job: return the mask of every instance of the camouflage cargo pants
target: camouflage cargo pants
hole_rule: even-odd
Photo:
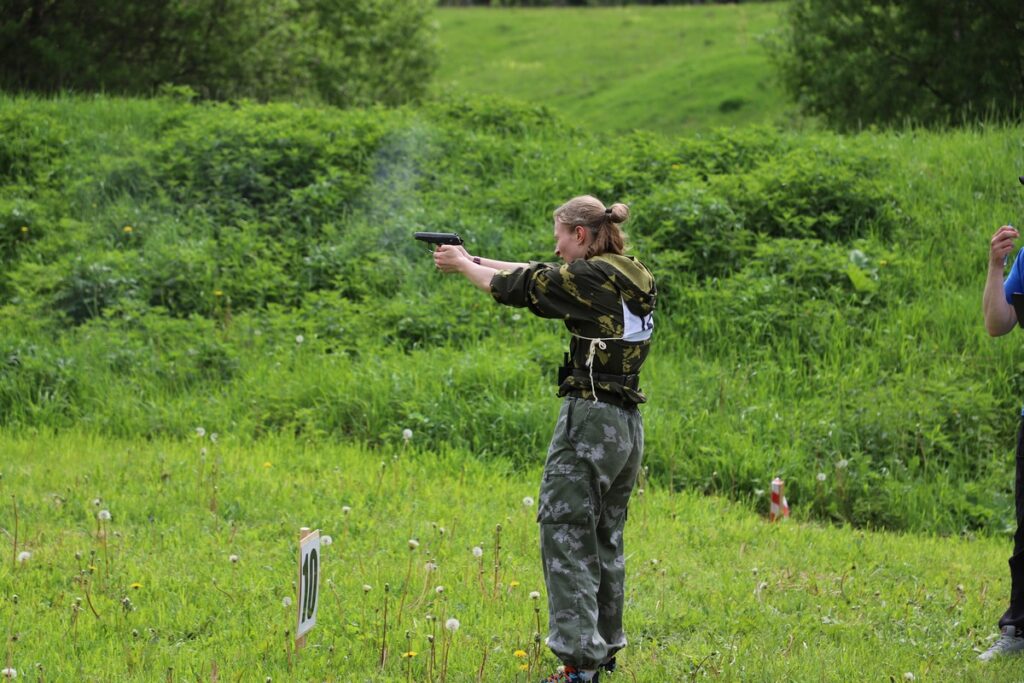
[[[622,536],[628,502],[641,465],[644,435],[640,411],[572,397],[565,398],[549,449],[539,494],[538,521],[540,525],[541,553],[548,598],[549,618],[548,646],[563,663],[586,669],[595,669],[627,644],[622,625],[624,594],[625,562]]]

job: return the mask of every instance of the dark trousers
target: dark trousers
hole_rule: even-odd
[[[999,621],[1000,628],[1008,625],[1012,625],[1024,631],[1024,415],[1017,428],[1015,488],[1015,507],[1017,527],[1014,537],[1014,546],[1013,553],[1009,561],[1011,580],[1011,591],[1009,607]]]

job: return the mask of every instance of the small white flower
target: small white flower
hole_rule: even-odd
[[[17,670],[11,667],[0,669],[0,674],[3,678],[12,679],[17,678],[18,675]]]
[[[460,622],[455,618],[449,618],[445,623],[445,628],[449,631],[454,632],[458,630],[460,626]]]
[[[111,513],[106,509],[102,509],[97,514],[97,518],[101,521],[109,521],[111,518]]]
[[[763,489],[755,489],[754,494],[757,497],[763,497],[765,492]]]
[[[444,535],[446,532],[445,528],[443,527],[439,527],[438,530],[439,535]]]
[[[195,428],[196,433],[198,437],[202,438],[206,435],[206,431],[204,427],[200,426]]]
[[[474,546],[472,549],[472,553],[474,557],[479,558],[483,557],[483,551],[481,547],[479,546]]]
[[[97,498],[93,499],[92,503],[94,507],[98,507],[101,504],[102,500],[101,498]]]
[[[206,447],[202,447],[200,450],[200,452],[201,456],[205,457],[207,455],[207,451]]]
[[[823,472],[819,472],[816,477],[818,482],[822,482],[826,481],[826,474]]]
[[[212,432],[214,433],[211,433],[209,439],[210,437],[211,442],[216,443],[218,439],[218,435],[216,432]]]
[[[903,680],[908,681],[915,681],[916,679],[915,675],[911,672],[905,672],[903,675]]]
[[[443,585],[440,585],[436,586],[435,591],[439,595],[444,593],[444,589]]]
[[[240,557],[236,554],[230,554],[228,560],[232,563],[238,563]]]
[[[512,319],[515,323],[521,319],[521,315],[518,313],[516,313],[512,315]]]
[[[369,584],[365,584],[361,587],[365,594],[366,593],[370,592],[372,590],[372,586],[369,585]]]
[[[419,544],[418,540],[414,539],[409,539],[408,544],[408,546],[410,550],[414,550],[418,548]]]
[[[329,535],[325,535],[321,537],[320,542],[322,546],[330,546],[333,542],[333,538]]]
[[[523,498],[522,503],[525,507],[531,507],[533,506],[535,501],[532,497],[528,496],[527,496]]]
[[[841,469],[845,469],[848,465],[848,460],[844,459],[840,459],[836,464],[836,468]]]
[[[297,344],[301,345],[304,341],[304,337],[300,334],[295,337],[295,340]]]
[[[31,553],[28,551],[22,551],[17,555],[17,560],[19,564],[23,564],[27,562],[31,559]]]
[[[430,560],[425,563],[424,568],[427,573],[432,572],[436,570],[439,566],[432,560]]]
[[[539,600],[541,594],[537,591],[531,591],[529,594],[529,598],[532,600]]]
[[[402,432],[402,436],[403,440],[407,441],[411,440],[413,434],[412,429],[406,428]]]
[[[351,507],[346,505],[341,508],[341,511],[343,515],[347,515],[351,513],[352,508]]]
[[[282,600],[282,606],[286,608],[291,606],[292,604],[292,600],[290,596],[285,596]]]

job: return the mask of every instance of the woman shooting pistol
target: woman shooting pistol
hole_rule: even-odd
[[[554,211],[555,253],[565,264],[506,262],[470,256],[462,246],[441,245],[433,255],[437,268],[446,273],[459,272],[501,304],[527,308],[537,316],[562,319],[572,336],[566,365],[560,370],[558,396],[565,396],[548,451],[539,496],[540,546],[549,606],[548,645],[565,666],[545,681],[570,683],[597,681],[600,671],[615,668],[614,654],[627,644],[622,626],[625,568],[622,534],[629,498],[641,466],[644,438],[639,405],[647,400],[639,388],[639,372],[650,349],[656,293],[654,277],[638,259],[624,255],[625,237],[620,227],[629,217],[629,208],[621,202],[608,207],[592,196],[579,196]]]

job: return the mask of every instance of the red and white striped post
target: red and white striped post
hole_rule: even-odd
[[[788,518],[790,514],[788,503],[784,495],[784,481],[780,478],[776,477],[771,484],[771,499],[769,517],[769,522],[774,522],[782,518]]]

